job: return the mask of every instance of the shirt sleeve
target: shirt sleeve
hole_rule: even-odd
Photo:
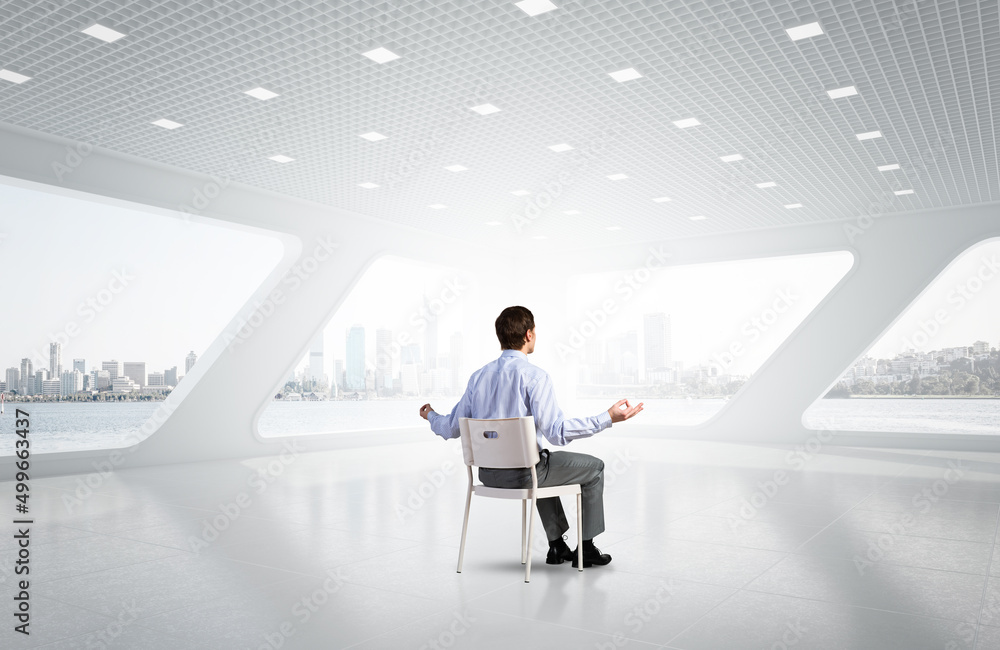
[[[598,415],[585,418],[566,418],[557,403],[552,382],[546,372],[528,388],[528,394],[530,409],[535,421],[535,427],[552,445],[563,446],[576,439],[589,437],[611,426],[612,422],[608,411],[603,411]]]
[[[460,438],[460,428],[459,419],[463,417],[471,417],[470,411],[472,388],[472,379],[462,397],[448,415],[441,415],[432,411],[428,415],[428,420],[433,432],[445,439]]]

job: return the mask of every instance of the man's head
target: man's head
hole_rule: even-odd
[[[534,352],[535,336],[534,332],[535,324],[531,311],[521,306],[513,306],[504,309],[495,321],[496,333],[502,349],[522,350],[526,353]]]

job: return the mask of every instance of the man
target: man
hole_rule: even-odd
[[[566,419],[557,404],[551,380],[546,372],[528,362],[527,355],[534,351],[536,340],[533,314],[526,307],[514,306],[503,310],[495,322],[496,333],[502,348],[500,357],[473,373],[463,396],[448,416],[439,415],[427,403],[420,408],[420,415],[428,420],[434,433],[446,439],[460,437],[459,419],[463,417],[485,419],[534,416],[541,458],[536,466],[539,487],[580,483],[582,489],[583,533],[583,567],[608,564],[612,557],[599,551],[592,539],[605,530],[603,508],[604,462],[590,455],[542,449],[543,438],[554,445],[563,446],[574,440],[591,436],[618,422],[629,419],[642,410],[643,404],[632,406],[623,398],[606,411],[590,418]],[[563,536],[569,527],[560,499],[553,497],[537,500],[537,506],[550,546],[546,560],[547,564],[559,564],[572,559],[574,569],[578,567],[578,554],[565,543]],[[526,469],[501,469],[479,468],[479,478],[487,486],[505,488],[531,488],[530,470]]]

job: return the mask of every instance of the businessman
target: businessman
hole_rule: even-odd
[[[591,436],[618,422],[631,418],[642,410],[643,403],[632,406],[624,398],[597,416],[577,419],[566,418],[557,404],[552,381],[546,372],[529,362],[527,356],[534,351],[536,339],[533,315],[526,307],[512,306],[503,310],[494,324],[502,350],[500,357],[473,373],[463,396],[449,415],[439,415],[427,403],[420,408],[420,415],[428,420],[433,432],[445,439],[460,437],[459,418],[487,419],[534,416],[541,459],[536,466],[539,487],[580,483],[582,489],[583,533],[583,567],[609,564],[611,556],[603,553],[594,545],[593,538],[605,530],[603,503],[604,461],[590,455],[561,451],[552,452],[542,447],[543,438],[553,445],[564,446],[574,440]],[[574,569],[578,567],[578,552],[569,548],[563,537],[569,526],[559,497],[537,500],[537,506],[550,546],[546,560],[547,564],[559,564],[571,559]],[[486,486],[504,488],[521,488],[532,487],[529,469],[501,469],[479,468],[479,478]]]

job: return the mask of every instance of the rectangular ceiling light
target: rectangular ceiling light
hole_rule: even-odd
[[[822,28],[818,22],[814,22],[786,29],[788,36],[794,41],[818,35],[823,34]]]
[[[908,189],[904,190],[898,190],[893,193],[898,196],[905,195],[913,194],[915,190],[911,189]]]
[[[261,100],[267,100],[279,96],[278,94],[266,89],[259,87],[249,90],[244,93]]]
[[[364,183],[360,183],[359,186],[363,188],[370,189],[378,188],[380,186],[376,184],[371,182],[366,182]]]
[[[697,216],[693,216],[689,217],[689,219],[695,221],[704,220],[708,218],[703,215],[695,215]]]
[[[872,131],[870,132],[856,134],[857,139],[860,141],[878,138],[882,137],[881,131]]]
[[[0,79],[19,84],[32,78],[6,69],[0,69]]]
[[[364,56],[378,63],[385,63],[400,58],[400,56],[384,48],[380,47],[367,52],[363,53]]]
[[[488,103],[469,108],[472,110],[482,115],[486,115],[501,111],[498,107]]]
[[[852,96],[857,94],[856,88],[853,86],[848,86],[840,88],[827,91],[830,98],[836,99],[837,98]]]
[[[358,137],[371,141],[377,141],[388,138],[387,136],[380,134],[376,132],[367,132],[369,133],[362,134]]]
[[[619,173],[617,174],[608,175],[607,178],[611,180],[622,180],[628,178],[626,174]]]
[[[668,202],[671,200],[669,197],[661,197],[653,198],[652,200],[657,203]]]
[[[268,159],[281,163],[285,163],[293,161],[294,159],[284,155],[279,154],[271,157]]]
[[[520,2],[516,2],[515,5],[516,6],[530,16],[538,15],[559,8],[548,0],[523,0]]]
[[[757,182],[756,187],[764,189],[765,188],[769,188],[774,187],[776,186],[776,182],[768,181],[770,182],[766,182],[758,183]]]
[[[730,162],[742,160],[743,156],[740,154],[733,154],[731,155],[721,156],[720,159],[725,162]]]
[[[548,148],[556,152],[562,152],[574,149],[572,146],[565,143],[561,143],[563,144],[558,144],[549,146]]]
[[[152,124],[168,129],[175,129],[184,125],[167,119],[159,119],[159,120],[152,122]]]
[[[890,164],[882,165],[878,166],[878,171],[883,172],[896,170],[900,169],[900,164]]]
[[[642,77],[640,73],[633,68],[628,68],[619,71],[608,73],[612,78],[619,82],[623,82]]]
[[[792,209],[799,208],[803,207],[803,204],[799,203],[795,203],[793,204],[786,204],[783,206],[787,209]]]
[[[530,192],[526,190],[515,190],[510,193],[516,196],[525,196],[529,194],[530,194]]]
[[[672,122],[679,128],[689,128],[695,126],[701,125],[701,123],[698,119],[694,118],[688,118]]]
[[[443,169],[454,172],[459,172],[467,170],[468,168],[464,166],[455,164],[457,165],[453,165],[447,166]]]
[[[125,34],[97,23],[81,31],[88,35],[110,43],[115,41],[125,36]]]

